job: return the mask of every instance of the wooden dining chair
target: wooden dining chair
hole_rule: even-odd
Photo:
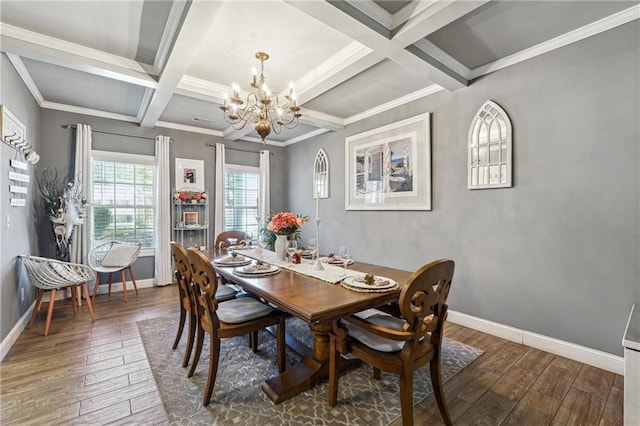
[[[243,231],[237,231],[234,230],[230,231],[224,231],[217,235],[214,248],[219,249],[225,249],[230,246],[234,245],[228,239],[235,239],[236,243],[234,244],[239,244],[245,240],[246,236]]]
[[[187,367],[192,351],[197,325],[197,311],[194,290],[192,286],[192,273],[186,249],[180,244],[175,242],[171,242],[171,249],[174,262],[176,268],[174,272],[178,286],[180,307],[180,314],[179,325],[172,349],[176,349],[183,333],[186,318],[189,318],[189,326],[185,351],[182,367]],[[215,295],[216,300],[220,302],[234,298],[238,292],[233,287],[222,285],[217,288]]]
[[[441,354],[443,331],[448,308],[446,303],[450,288],[454,271],[454,264],[452,260],[441,259],[425,265],[413,274],[401,291],[397,307],[397,317],[383,312],[363,319],[356,314],[333,322],[333,329],[330,335],[330,363],[328,401],[331,406],[335,406],[337,401],[340,354],[352,354],[374,368],[374,377],[379,380],[381,370],[400,375],[400,396],[403,426],[413,425],[413,372],[429,362],[431,380],[436,401],[444,422],[448,425],[452,424],[445,400],[441,378]]]
[[[212,264],[202,252],[189,248],[187,252],[192,271],[192,280],[194,284],[198,323],[198,328],[195,357],[187,377],[193,377],[203,346],[205,332],[209,335],[210,345],[210,355],[207,384],[203,401],[203,405],[208,406],[216,379],[220,350],[220,339],[244,335],[252,333],[269,326],[276,325],[277,329],[278,364],[280,373],[285,371],[285,313],[275,309],[249,296],[237,298],[222,302],[218,302],[213,296],[218,286],[218,280]]]

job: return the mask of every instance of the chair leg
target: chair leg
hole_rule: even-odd
[[[183,367],[187,367],[190,359],[193,346],[194,339],[197,325],[197,319],[196,315],[190,315],[189,320],[189,330],[188,334],[187,345],[185,349],[185,353],[183,363]]]
[[[400,375],[400,396],[401,402],[402,422],[403,426],[413,426],[413,371],[408,371],[404,370]]]
[[[71,297],[73,311],[73,315],[75,318],[77,314],[76,301],[76,291],[78,287],[75,284],[73,287],[72,285],[70,289]]]
[[[138,296],[138,291],[137,286],[133,272],[132,268],[130,265],[128,268],[131,279],[134,287],[136,296]]]
[[[177,332],[177,334],[173,344],[172,348],[174,351],[177,347],[179,343],[184,327],[186,316],[186,311],[181,305],[180,307],[180,313],[179,326]]]
[[[285,350],[286,352],[285,335],[285,319],[286,318],[282,317],[277,330],[278,357],[279,372],[282,373],[285,371],[286,365],[286,356]]]
[[[373,378],[376,380],[380,380],[381,376],[381,370],[379,368],[373,367]]]
[[[36,317],[41,306],[42,301],[42,297],[44,293],[44,290],[39,288],[38,291],[36,302],[34,308],[31,319],[28,325],[28,328],[32,328],[33,325]]]
[[[126,283],[125,271],[123,268],[121,271],[121,275],[123,290],[124,298],[124,302],[128,302]]]
[[[203,405],[206,406],[209,404],[216,379],[220,349],[220,341],[217,337],[212,334],[209,334],[210,338],[210,356],[207,382],[206,389],[203,401]]]
[[[193,362],[188,374],[189,378],[193,376],[201,354],[203,345],[204,334],[204,330],[199,325],[198,329],[196,345],[196,350]]]
[[[440,357],[438,352],[430,362],[430,374],[435,398],[440,412],[445,424],[452,425],[452,423],[445,400],[444,392],[441,377]]]
[[[50,325],[53,311],[55,300],[56,290],[55,288],[51,290],[49,305],[48,309],[47,318],[45,325],[45,329],[44,334],[46,337],[48,334]]]
[[[86,282],[82,284],[81,285],[81,286],[85,296],[86,302],[87,307],[93,322],[95,322],[95,316],[93,308],[93,305],[89,296],[88,287],[87,283]]]
[[[329,377],[328,398],[328,402],[330,406],[335,406],[337,402],[338,382],[338,366],[337,364],[339,355],[337,351],[337,342],[335,337],[331,334],[330,339],[329,364]]]
[[[111,295],[112,279],[112,274],[110,271],[109,276],[109,288],[108,293],[110,297]]]
[[[100,275],[102,275],[98,272],[96,275],[95,283],[93,289],[92,301],[95,302],[95,298],[97,294],[98,287],[100,282]]]

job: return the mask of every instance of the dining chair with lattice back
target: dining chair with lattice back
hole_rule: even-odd
[[[20,256],[31,282],[38,290],[36,302],[31,319],[28,325],[29,329],[33,326],[34,322],[42,303],[42,297],[45,291],[51,291],[46,322],[45,324],[44,335],[48,336],[57,291],[62,289],[69,288],[71,295],[74,318],[76,315],[76,291],[79,285],[81,287],[87,300],[87,307],[93,323],[95,321],[95,317],[87,286],[87,282],[93,280],[94,274],[91,268],[85,265],[61,261],[42,257],[24,255]]]
[[[400,397],[403,426],[413,425],[413,372],[429,362],[431,380],[436,401],[443,420],[448,425],[452,424],[445,399],[441,377],[441,353],[444,325],[448,310],[447,300],[454,272],[454,261],[441,258],[422,267],[411,276],[402,288],[398,301],[396,316],[381,311],[365,318],[356,314],[333,322],[333,329],[330,335],[330,359],[328,401],[331,406],[335,406],[337,401],[340,354],[352,354],[374,368],[374,377],[380,380],[380,370],[400,375]]]
[[[177,349],[179,343],[184,330],[184,325],[188,317],[189,323],[186,346],[182,366],[185,367],[188,365],[192,351],[197,325],[197,311],[194,290],[192,284],[192,273],[186,249],[180,244],[176,242],[171,242],[171,249],[175,267],[175,275],[178,286],[180,309],[180,316],[178,330],[173,344],[172,349]],[[220,302],[234,298],[237,292],[232,286],[220,285],[216,290],[215,297],[218,302]]]
[[[192,271],[192,279],[194,283],[198,322],[198,329],[195,356],[188,377],[192,377],[196,369],[203,347],[205,331],[209,336],[209,362],[208,375],[203,402],[205,406],[209,404],[216,378],[220,353],[220,339],[245,335],[273,325],[277,326],[276,338],[278,351],[278,366],[281,373],[285,371],[285,313],[271,307],[249,296],[237,298],[218,303],[214,296],[218,285],[218,280],[212,264],[206,255],[198,250],[189,247],[187,251]]]
[[[125,270],[128,270],[137,297],[138,290],[132,268],[133,263],[137,260],[141,250],[141,243],[137,242],[123,242],[111,241],[100,245],[91,250],[88,256],[88,260],[89,266],[97,273],[92,296],[94,302],[100,282],[100,273],[109,273],[109,287],[108,292],[111,296],[112,280],[112,273],[120,271],[123,288],[123,298],[126,303],[128,300],[128,294],[126,284]]]

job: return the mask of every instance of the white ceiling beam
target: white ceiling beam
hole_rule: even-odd
[[[136,61],[48,36],[0,22],[0,44],[4,52],[11,53],[24,57],[95,75],[145,87],[155,88],[157,84],[156,80],[147,73]]]
[[[222,6],[222,2],[215,2],[203,0],[198,0],[191,2],[172,49],[167,58],[166,64],[159,78],[158,86],[144,115],[140,124],[144,127],[153,127],[166,107],[191,62],[214,22],[216,14]]]
[[[437,67],[405,50],[407,45],[399,42],[404,38],[394,39],[389,39],[326,1],[308,0],[304,1],[296,0],[285,0],[287,3],[358,42],[368,47],[381,57],[388,57],[402,66],[414,71],[426,74],[431,81],[449,90],[456,90],[467,86],[467,80],[447,68]],[[425,18],[421,12],[416,19],[421,23]],[[413,32],[406,34],[415,36]]]

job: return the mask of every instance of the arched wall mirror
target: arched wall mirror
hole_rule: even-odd
[[[329,198],[329,164],[326,152],[322,149],[320,149],[315,158],[314,164],[313,187],[313,198]]]
[[[468,189],[477,189],[511,187],[512,183],[512,127],[508,115],[499,105],[491,101],[486,101],[475,115],[470,127],[468,137]]]

